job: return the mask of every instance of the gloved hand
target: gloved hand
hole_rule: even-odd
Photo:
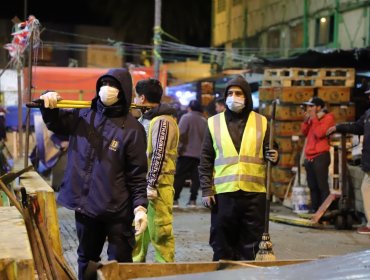
[[[146,230],[147,226],[147,209],[142,206],[137,206],[134,210],[135,219],[134,217],[135,230],[135,235],[138,235],[142,233]]]
[[[158,196],[158,194],[157,189],[149,186],[147,188],[147,197],[149,200],[153,200],[157,198]]]
[[[56,92],[50,91],[40,96],[40,99],[44,100],[44,107],[47,108],[53,109],[57,107],[57,104],[58,100],[61,100],[61,98],[59,94]]]
[[[336,126],[333,126],[329,128],[328,129],[326,133],[326,136],[329,136],[336,131]]]
[[[206,197],[202,197],[202,204],[207,208],[212,208],[216,203],[216,201],[214,196],[204,196]]]
[[[276,163],[278,160],[278,151],[274,149],[267,149],[264,156],[266,160],[270,161],[272,163]]]

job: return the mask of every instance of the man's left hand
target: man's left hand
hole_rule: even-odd
[[[265,151],[265,156],[264,154],[265,159],[271,162],[272,163],[276,163],[278,160],[278,151],[274,149],[269,149]]]

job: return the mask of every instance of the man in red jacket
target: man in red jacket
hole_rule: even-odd
[[[304,121],[301,126],[301,130],[306,137],[305,156],[306,158],[304,164],[306,171],[307,179],[307,183],[310,190],[311,200],[311,207],[310,212],[315,213],[330,193],[328,181],[328,170],[330,163],[330,148],[328,140],[326,136],[326,130],[335,124],[334,116],[326,110],[324,101],[317,97],[313,97],[307,102],[303,102],[306,107],[304,117]]]

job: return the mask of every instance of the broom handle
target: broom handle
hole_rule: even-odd
[[[91,101],[68,100],[67,100],[61,100],[57,102],[57,108],[90,108],[91,106]],[[31,108],[40,108],[44,107],[44,101],[41,99],[37,99],[30,102],[26,103],[26,107]],[[145,110],[153,108],[153,106],[149,105],[144,105],[132,103],[130,105],[131,110],[132,109],[138,109]]]
[[[272,163],[269,161],[267,161],[266,182],[266,200],[265,221],[265,233],[269,233],[269,221],[270,203],[270,199],[271,179],[271,173]],[[277,100],[272,101],[272,112],[270,120],[269,142],[269,149],[273,149],[274,145],[274,125],[276,110],[276,106]]]

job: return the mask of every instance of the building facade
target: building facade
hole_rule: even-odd
[[[308,48],[322,49],[333,48],[347,49],[367,47],[370,43],[370,0],[364,0],[213,0],[212,15],[212,47],[224,47],[228,52],[245,55],[257,54],[265,56],[282,57],[305,51]]]

